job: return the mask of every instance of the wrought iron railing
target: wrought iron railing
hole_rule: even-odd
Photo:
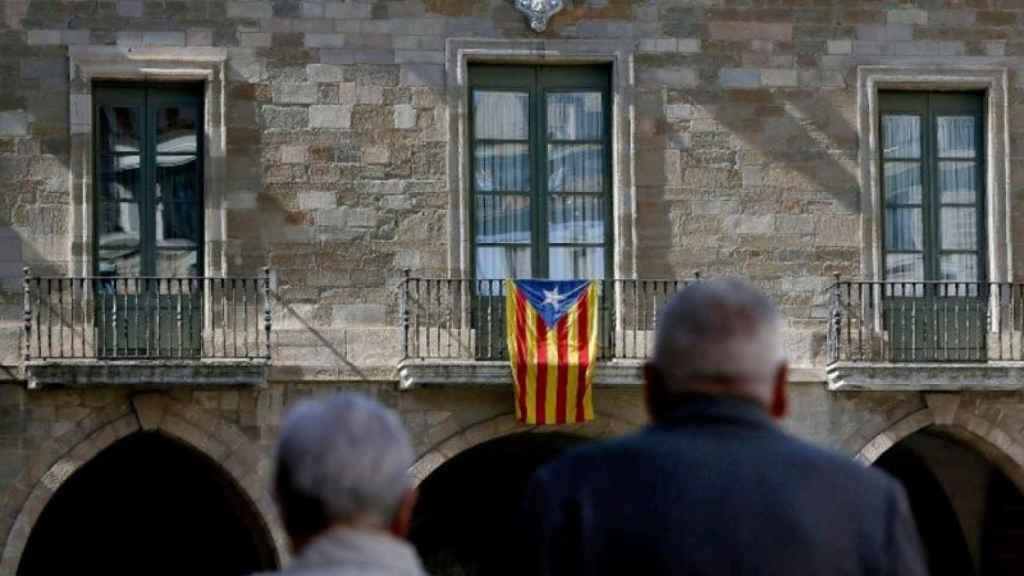
[[[506,360],[507,356],[504,287],[504,280],[486,280],[406,277],[399,286],[399,298],[403,356],[407,359]],[[604,279],[599,281],[599,359],[642,359],[647,357],[654,342],[654,335],[659,311],[667,299],[684,288],[690,281],[678,280]]]
[[[24,289],[24,360],[86,359],[270,359],[271,305],[269,269],[260,276],[216,278],[212,277],[59,277],[33,276],[25,268]]]
[[[903,362],[950,363],[1024,360],[1024,284],[1011,283],[943,282],[847,282],[838,280],[831,288],[831,309],[827,339],[828,362]]]

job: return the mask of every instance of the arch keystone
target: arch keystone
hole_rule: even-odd
[[[950,425],[954,424],[956,414],[960,401],[960,394],[950,393],[929,393],[924,395],[926,404],[931,412],[935,423],[942,425]]]
[[[161,394],[143,394],[132,397],[131,404],[141,429],[147,431],[155,431],[161,428],[166,410],[166,400]]]

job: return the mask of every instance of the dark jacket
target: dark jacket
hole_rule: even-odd
[[[663,422],[628,437],[579,449],[541,468],[531,481],[523,515],[527,574],[560,575],[775,575],[784,576],[901,575],[914,576],[927,574],[918,538],[901,485],[884,474],[786,435],[755,404],[737,399],[697,397]]]

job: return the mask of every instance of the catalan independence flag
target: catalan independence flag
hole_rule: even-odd
[[[530,424],[562,424],[593,420],[592,385],[598,338],[598,282],[582,280],[566,281],[531,280],[510,280],[505,280],[506,296],[506,322],[507,342],[515,389],[516,415],[519,422]]]

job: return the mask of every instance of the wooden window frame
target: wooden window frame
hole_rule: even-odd
[[[884,117],[893,113],[919,116],[921,129],[920,139],[921,151],[919,159],[885,158],[884,143],[880,141],[877,158],[880,175],[882,246],[880,268],[884,278],[886,256],[891,253],[921,253],[923,257],[923,281],[941,280],[940,256],[944,254],[976,253],[977,278],[972,282],[984,283],[988,280],[987,251],[988,238],[986,223],[987,206],[986,173],[987,143],[986,106],[984,94],[976,91],[945,92],[935,91],[887,91],[878,93],[879,113],[876,118],[878,135],[883,135],[882,122]],[[954,116],[974,116],[976,151],[972,160],[976,163],[975,201],[969,204],[957,203],[942,203],[938,188],[938,171],[941,160],[937,148],[937,117]],[[921,163],[922,250],[918,251],[890,250],[885,237],[887,209],[893,205],[889,202],[884,173],[886,162],[916,161]],[[945,206],[961,206],[974,208],[976,212],[976,250],[944,250],[942,246],[941,209]]]
[[[205,216],[205,140],[202,128],[205,124],[205,110],[202,83],[191,83],[95,82],[92,91],[93,118],[100,119],[102,106],[124,104],[137,107],[141,124],[140,159],[141,176],[137,197],[140,225],[140,260],[141,276],[156,276],[157,248],[156,194],[155,187],[157,146],[156,121],[158,112],[163,106],[184,103],[195,106],[197,111],[196,174],[197,194],[196,210],[198,220],[196,246],[196,276],[204,276]],[[95,181],[93,187],[92,217],[96,225],[93,230],[92,249],[93,274],[100,277],[99,238],[99,226],[102,221],[103,202],[100,197],[102,183],[100,130],[98,123],[93,130],[93,154]]]
[[[611,72],[609,65],[524,65],[468,64],[468,100],[467,143],[469,170],[469,197],[470,277],[476,278],[477,262],[476,220],[476,199],[478,194],[503,194],[499,192],[478,192],[475,179],[476,167],[474,121],[475,117],[474,94],[477,90],[526,92],[529,96],[529,123],[528,140],[531,189],[528,193],[531,207],[531,278],[548,278],[550,274],[549,249],[553,246],[598,246],[593,243],[569,242],[550,243],[548,236],[549,212],[548,167],[547,144],[558,141],[548,140],[546,102],[546,94],[581,90],[601,92],[603,120],[601,143],[603,147],[602,161],[604,165],[603,188],[600,193],[570,193],[574,195],[594,194],[603,196],[604,212],[604,277],[613,277],[615,236],[613,192],[612,139],[613,126],[611,113],[612,107]],[[593,143],[588,140],[580,140],[573,143]]]

